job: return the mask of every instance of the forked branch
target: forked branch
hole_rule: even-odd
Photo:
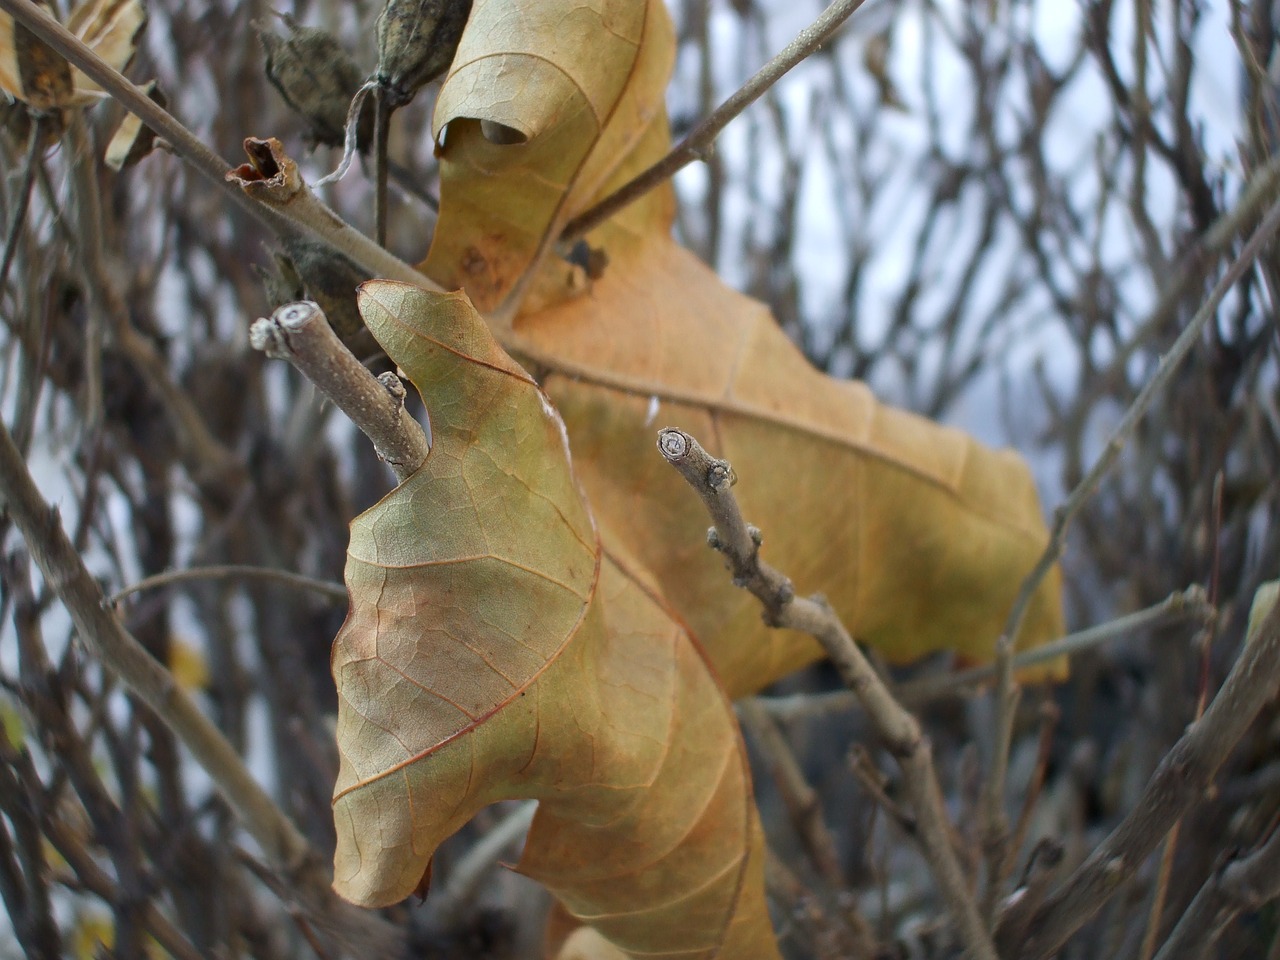
[[[658,449],[700,496],[715,524],[708,534],[709,544],[724,555],[735,584],[747,589],[762,602],[765,622],[771,626],[799,630],[817,639],[849,688],[859,697],[878,734],[900,765],[917,820],[918,833],[927,859],[971,955],[982,960],[998,960],[990,933],[983,924],[952,844],[952,827],[945,814],[942,794],[933,768],[931,744],[915,718],[898,703],[829,605],[820,597],[797,597],[789,578],[759,559],[760,531],[747,525],[730,487],[737,480],[729,463],[710,456],[690,434],[671,427],[659,432]]]

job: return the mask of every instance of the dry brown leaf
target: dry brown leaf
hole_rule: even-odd
[[[490,802],[528,796],[541,801],[518,869],[547,885],[573,915],[628,953],[695,958],[777,957],[763,896],[762,842],[743,750],[729,704],[699,651],[666,608],[646,575],[621,547],[603,550],[572,475],[561,420],[531,378],[502,351],[463,295],[437,295],[387,280],[363,285],[359,302],[367,326],[420,390],[430,412],[433,446],[424,467],[353,523],[346,577],[352,600],[348,618],[335,641],[332,666],[339,693],[338,740],[342,763],[333,803],[338,836],[334,886],[342,896],[369,907],[394,903],[417,889],[438,844]]]
[[[465,287],[480,310],[491,310],[509,296],[537,253],[588,200],[638,171],[637,163],[669,142],[662,95],[674,58],[674,34],[662,0],[561,0],[516,5],[507,0],[477,0],[436,106],[432,129],[440,145],[442,207],[431,251],[422,268],[447,287]],[[584,289],[585,271],[554,255],[537,275],[533,302],[547,303]],[[484,134],[495,129],[517,130],[526,143],[492,142]],[[663,189],[626,216],[642,215],[654,202],[670,209],[670,192]]]
[[[541,380],[565,419],[580,476],[601,529],[630,548],[709,652],[732,696],[751,692],[821,655],[810,638],[764,629],[754,599],[733,587],[698,533],[707,523],[699,504],[652,448],[656,431],[667,423],[688,429],[746,478],[737,491],[746,516],[766,533],[765,557],[792,577],[800,591],[824,593],[854,634],[899,663],[941,649],[975,661],[988,660],[1021,582],[1048,540],[1031,476],[1019,456],[983,447],[962,433],[878,404],[862,384],[834,380],[815,371],[781,333],[763,305],[731,290],[669,237],[673,208],[667,187],[648,195],[587,238],[609,257],[609,267],[584,296],[555,298],[576,288],[568,265],[554,257],[540,267],[533,258],[572,216],[663,154],[669,141],[660,103],[674,43],[661,2],[623,3],[607,15],[626,25],[609,56],[599,55],[603,41],[581,44],[571,30],[553,37],[498,14],[494,1],[477,4],[473,17],[501,22],[509,33],[465,35],[458,67],[445,84],[435,125],[444,132],[441,215],[425,268],[443,283],[463,286],[486,308],[538,275],[510,343]],[[1061,634],[1060,587],[1056,570],[1035,595],[1021,639],[1026,648]],[[484,141],[482,122],[516,125],[529,117],[525,144],[501,146]],[[500,52],[511,34],[544,55],[535,69]],[[537,16],[550,24],[572,4],[539,3]],[[635,36],[644,38],[628,63],[621,58]],[[1061,675],[1057,663],[1033,676]]]
[[[103,89],[81,71],[72,67],[59,55],[6,14],[0,14],[0,89],[40,111],[92,105],[105,97]],[[137,36],[145,25],[146,15],[140,0],[85,0],[70,14],[66,27],[116,70],[123,70],[134,55]],[[47,11],[48,3],[37,0]]]

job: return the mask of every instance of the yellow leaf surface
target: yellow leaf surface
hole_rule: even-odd
[[[92,909],[78,912],[71,932],[69,952],[77,960],[92,960],[104,954],[109,955],[115,943],[115,928],[112,916],[104,911]]]
[[[478,2],[473,17],[504,29],[467,31],[457,66],[443,88],[434,127],[443,140],[441,213],[425,269],[444,284],[463,286],[480,306],[497,307],[512,289],[531,288],[508,345],[538,376],[566,422],[579,476],[605,538],[625,543],[705,647],[732,697],[751,692],[821,655],[811,638],[764,629],[754,598],[733,587],[700,535],[708,522],[699,503],[653,448],[657,428],[670,424],[688,430],[745,478],[736,490],[746,517],[765,532],[765,556],[806,593],[823,592],[854,634],[899,663],[942,649],[976,662],[989,659],[1020,584],[1048,540],[1031,474],[1018,455],[986,448],[959,432],[878,404],[864,384],[832,380],[813,369],[776,326],[763,305],[735,292],[671,239],[672,197],[664,187],[627,209],[587,238],[610,258],[605,274],[585,292],[568,263],[552,256],[539,266],[534,255],[572,217],[662,155],[670,144],[660,103],[674,45],[662,2],[618,1],[589,15],[615,27],[586,43],[582,31],[525,29],[524,10]],[[1055,569],[1034,598],[1020,639],[1025,649],[1062,633],[1059,578]],[[536,4],[529,24],[553,24],[587,12],[569,0]],[[485,123],[519,126],[527,143],[493,144],[483,136]],[[521,51],[542,50],[545,60],[501,52],[514,35]],[[1026,678],[1059,676],[1060,662]]]
[[[16,708],[8,699],[0,700],[0,729],[5,737],[9,746],[15,749],[21,749],[25,742],[25,726],[22,716]]]
[[[728,289],[692,255],[658,236],[627,257],[619,257],[589,295],[527,317],[516,329],[537,355],[557,358],[542,384],[566,421],[580,478],[601,527],[628,544],[711,656],[732,697],[752,692],[822,655],[811,637],[764,628],[755,598],[730,584],[721,559],[705,546],[706,516],[699,502],[653,448],[657,428],[673,424],[698,436],[712,453],[730,460],[742,480],[734,489],[746,517],[764,531],[764,557],[791,576],[799,591],[824,593],[854,635],[898,663],[938,650],[951,650],[972,661],[988,660],[1018,589],[1048,541],[1034,486],[1024,462],[1011,452],[989,450],[962,433],[879,404],[861,383],[834,380],[815,371],[780,331],[763,306]],[[1063,631],[1056,570],[1034,599],[1022,637],[1024,648],[1054,638]]]
[[[41,110],[88,106],[104,98],[103,89],[81,71],[73,67],[5,13],[0,15],[0,90]],[[135,53],[137,36],[145,25],[146,15],[140,0],[84,0],[72,12],[66,23],[68,29],[116,70],[123,70]],[[48,3],[40,0],[40,5],[48,9]]]
[[[168,656],[169,669],[180,687],[189,692],[203,691],[208,685],[210,679],[208,664],[203,651],[184,638],[173,636],[170,641]]]
[[[396,902],[418,888],[437,845],[488,803],[516,797],[540,800],[519,868],[551,889],[570,913],[627,954],[697,958],[777,957],[763,898],[762,842],[743,751],[731,709],[707,664],[642,569],[619,544],[602,547],[571,470],[562,422],[529,375],[502,351],[464,295],[434,295],[405,284],[377,280],[362,286],[358,302],[366,324],[423,395],[431,420],[433,447],[423,467],[352,524],[347,573],[351,610],[334,644],[332,667],[339,694],[338,736],[341,764],[334,802],[336,828],[335,889],[353,902],[374,907]]]

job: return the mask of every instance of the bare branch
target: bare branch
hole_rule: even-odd
[[[155,345],[132,325],[128,309],[104,258],[102,210],[90,137],[83,117],[74,116],[69,125],[67,135],[72,148],[73,180],[76,192],[80,265],[85,275],[84,288],[89,301],[92,326],[99,333],[86,344],[86,364],[91,372],[101,364],[102,333],[109,327],[116,345],[129,359],[161,404],[184,452],[189,472],[205,488],[218,489],[225,500],[228,489],[242,485],[244,469],[237,456],[216,438],[188,392],[181,388],[172,376],[167,361]],[[96,387],[91,373],[87,406],[91,425],[96,419],[92,411],[102,403],[100,373]]]
[[[774,720],[760,707],[754,698],[746,698],[736,704],[739,719],[752,736],[772,774],[796,832],[799,836],[812,864],[832,895],[837,895],[848,887],[834,838],[826,823],[823,806],[816,791],[806,778],[793,751]],[[852,900],[845,909],[839,911],[839,918],[844,921],[845,932],[854,956],[872,956],[875,952],[875,939],[870,924]]]
[[[401,481],[416,471],[426,459],[431,445],[423,430],[404,409],[405,389],[394,373],[376,379],[345,346],[334,332],[318,305],[308,300],[282,306],[269,318],[256,321],[251,330],[252,345],[272,356],[287,359],[331,399],[371,439],[380,458],[388,463]]]
[[[1194,585],[1167,597],[1161,602],[1102,624],[1075,632],[1036,648],[1019,652],[1012,661],[1015,671],[1074,655],[1129,636],[1145,629],[1187,619],[1202,620],[1214,614],[1202,587]],[[972,694],[996,676],[996,664],[990,663],[955,672],[909,680],[896,686],[894,693],[899,702],[908,706],[916,706],[939,698]],[[762,708],[779,720],[844,712],[856,708],[860,701],[850,690],[840,690],[827,693],[756,697]]]
[[[467,851],[454,866],[442,891],[432,894],[428,904],[434,915],[447,925],[458,920],[480,892],[481,885],[496,864],[523,839],[537,810],[537,801],[527,800],[520,802]]]
[[[900,765],[918,822],[919,836],[937,882],[970,951],[977,960],[998,960],[994,945],[980,917],[952,844],[952,833],[933,766],[931,745],[914,717],[900,706],[829,606],[820,597],[798,598],[789,579],[759,559],[760,531],[746,524],[730,488],[736,479],[728,462],[712,458],[691,435],[678,429],[665,428],[659,432],[658,450],[698,494],[716,524],[708,534],[709,544],[725,556],[735,584],[744,587],[762,602],[766,624],[806,632],[819,641],[849,688],[859,696],[877,732]]]
[[[253,191],[227,187],[229,166],[188,129],[41,8],[29,0],[0,0],[0,7],[81,70],[167,141],[175,153],[205,178],[218,185],[227,197],[255,218],[284,235],[302,232],[320,238],[377,276],[399,280],[438,290],[438,285],[346,224],[339,216],[309,193],[294,170],[295,183],[289,183],[287,191]]]
[[[988,835],[989,872],[997,878],[1002,875],[1007,822],[1003,810],[1006,765],[1012,736],[1014,679],[1012,661],[1025,614],[1037,589],[1062,554],[1067,529],[1117,460],[1131,434],[1200,339],[1228,292],[1245,274],[1280,229],[1280,203],[1273,203],[1267,214],[1207,298],[1161,360],[1157,368],[1118,423],[1097,460],[1056,511],[1050,538],[1040,558],[1021,586],[996,647],[997,685],[995,695],[997,710],[993,739],[993,764],[984,788],[984,818]]]
[[[250,162],[224,172],[225,180],[236,185],[258,206],[275,211],[346,256],[376,277],[399,280],[438,292],[443,288],[348,224],[336,213],[315,196],[303,180],[296,164],[285,152],[278,139],[245,138],[244,147]]]
[[[207,179],[221,187],[225,195],[252,215],[278,227],[287,223],[270,211],[261,209],[233,190],[226,189],[223,181],[228,165],[174,117],[100,57],[53,17],[48,11],[29,0],[0,0],[0,7],[52,48],[81,70],[167,141],[176,153]]]
[[[1273,831],[1269,840],[1253,852],[1234,858],[1218,871],[1203,885],[1162,946],[1155,960],[1177,960],[1181,958],[1204,955],[1214,944],[1228,925],[1242,912],[1255,910],[1280,897],[1280,828]]]

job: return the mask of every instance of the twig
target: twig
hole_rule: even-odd
[[[772,718],[751,698],[745,698],[735,705],[739,718],[756,743],[776,783],[793,825],[819,875],[836,892],[847,886],[833,837],[824,821],[822,805],[815,790],[808,782],[790,746]]]
[[[44,829],[49,841],[71,868],[80,882],[109,904],[113,904],[123,895],[107,872],[100,867],[89,851],[85,850],[72,829],[54,816],[45,821]],[[182,932],[151,902],[142,904],[142,920],[148,931],[171,957],[181,960],[200,960],[201,955]]]
[[[57,510],[45,504],[5,425],[0,422],[0,508],[11,516],[52,593],[57,596],[69,613],[81,640],[109,671],[119,676],[137,697],[150,706],[201,765],[272,867],[283,876],[292,897],[317,924],[344,942],[365,944],[371,955],[392,955],[403,935],[382,918],[340,901],[330,888],[330,872],[319,855],[253,777],[223,734],[206,718],[165,667],[150,655],[106,605],[104,595],[65,533]]]
[[[834,0],[819,17],[713,112],[664,157],[614,192],[569,222],[560,236],[561,245],[571,245],[620,210],[665,181],[690,162],[703,157],[723,128],[795,66],[815,52],[862,4],[865,0]]]
[[[306,917],[290,902],[291,892],[288,888],[273,871],[245,850],[237,847],[234,852],[236,860],[269,889],[285,906],[299,933],[307,943],[319,960],[331,960],[331,956],[317,937]]]
[[[107,279],[102,268],[101,248],[103,243],[104,224],[98,187],[94,140],[82,113],[76,112],[68,119],[64,140],[75,200],[73,215],[76,226],[76,247],[82,255],[77,258],[84,271],[84,293],[88,307],[86,321],[84,356],[84,427],[89,434],[97,430],[104,415],[103,356],[109,319],[105,301],[107,296],[102,288]],[[122,315],[116,323],[128,322]]]
[[[779,939],[794,938],[801,941],[800,948],[817,960],[863,960],[874,955],[858,951],[847,930],[829,916],[816,896],[770,847],[766,847],[765,866],[765,882],[767,895],[776,904],[783,919],[783,926],[779,933]]]
[[[823,807],[817,793],[807,780],[793,751],[774,719],[757,704],[754,698],[746,698],[735,705],[740,721],[751,734],[773,777],[793,825],[816,871],[832,893],[838,895],[848,887],[834,839],[825,821]],[[840,911],[855,956],[872,956],[875,952],[875,934],[851,896],[846,907]]]
[[[886,815],[906,837],[915,838],[918,834],[917,818],[893,799],[886,790],[887,779],[876,766],[865,746],[856,742],[850,749],[847,758],[850,770],[871,799],[884,811]]]
[[[1174,823],[1202,797],[1219,768],[1260,711],[1280,689],[1280,604],[1266,616],[1242,651],[1219,691],[1200,720],[1191,725],[1160,763],[1140,798],[1123,821],[1036,913],[1027,927],[1033,933],[1018,953],[1021,960],[1043,960],[1053,955],[1143,863]]]
[[[142,381],[153,392],[172,427],[192,478],[208,491],[216,490],[227,500],[229,490],[242,485],[244,469],[237,456],[216,438],[190,395],[175,382],[165,358],[148,338],[139,333],[130,321],[130,313],[104,257],[102,208],[96,172],[93,167],[91,140],[84,119],[77,117],[69,124],[67,137],[73,153],[71,160],[79,229],[75,238],[93,325],[99,328],[96,347],[92,336],[86,347],[86,365],[91,371],[100,364],[101,330],[109,324],[116,345],[138,371]],[[95,404],[100,405],[101,375],[90,373],[86,420],[91,420]]]
[[[8,910],[13,932],[28,957],[56,957],[62,955],[61,935],[54,917],[47,879],[48,869],[42,822],[48,815],[42,788],[30,757],[25,751],[20,754],[0,724],[0,806],[13,829],[13,839],[9,837],[8,825],[0,820],[0,896]],[[29,585],[22,584],[29,593]]]
[[[173,584],[214,580],[237,579],[251,579],[257,581],[273,581],[303,590],[310,590],[339,601],[345,601],[349,598],[344,584],[309,577],[295,572],[272,567],[231,564],[223,564],[168,571],[147,577],[111,595],[105,602],[114,607],[126,598],[135,594]]]
[[[1242,190],[1234,206],[1220,216],[1206,232],[1200,235],[1171,268],[1170,281],[1160,293],[1159,299],[1139,328],[1119,347],[1104,376],[1104,380],[1113,379],[1131,363],[1133,354],[1142,344],[1149,343],[1156,332],[1165,329],[1173,319],[1176,311],[1196,285],[1201,283],[1205,274],[1228,249],[1242,231],[1258,218],[1259,212],[1273,202],[1280,185],[1280,156],[1275,156],[1256,170]]]
[[[380,85],[376,91],[373,152],[375,199],[374,219],[375,223],[374,239],[378,245],[385,248],[387,244],[388,166],[387,161],[387,153],[389,145],[389,127],[391,111],[387,104],[387,90]]]
[[[1008,828],[1002,807],[1009,748],[1012,736],[1013,714],[1009,704],[1014,685],[1012,660],[1023,621],[1033,595],[1062,552],[1067,529],[1117,460],[1134,429],[1199,340],[1228,292],[1241,279],[1280,229],[1280,203],[1273,203],[1265,217],[1161,361],[1153,375],[1135,398],[1106,443],[1103,453],[1055,512],[1053,527],[1044,551],[1021,586],[996,647],[997,683],[995,698],[997,708],[993,738],[992,766],[984,788],[984,828],[988,834],[989,875],[1001,875]]]
[[[1051,838],[1042,838],[1032,851],[1023,875],[1017,887],[1001,905],[997,919],[996,941],[1002,955],[1011,958],[1020,956],[1016,947],[1025,937],[1027,924],[1034,913],[1042,904],[1065,855],[1065,850],[1060,842]]]
[[[1154,960],[1168,960],[1205,955],[1238,914],[1257,909],[1267,902],[1280,898],[1280,829],[1275,829],[1262,847],[1245,856],[1235,858],[1214,873],[1198,892],[1162,946]]]
[[[169,143],[174,152],[210,181],[220,186],[231,199],[253,216],[277,228],[287,227],[287,222],[272,211],[257,206],[236,191],[226,189],[222,181],[228,165],[174,117],[100,57],[45,10],[29,0],[0,0],[0,7],[94,81]]]
[[[375,378],[345,346],[334,332],[324,314],[313,301],[301,301],[279,307],[270,318],[256,320],[251,329],[251,343],[271,356],[289,360],[339,407],[371,440],[380,458],[388,463],[401,481],[416,471],[426,458],[430,444],[425,432],[404,409],[406,391],[398,377],[391,373]]]
[[[1160,929],[1182,825],[1180,819],[1173,826],[1165,840],[1160,860],[1146,928],[1137,960],[1152,960]],[[1203,714],[1208,695],[1210,659],[1217,621],[1211,617],[1197,634],[1195,646],[1199,652],[1199,666],[1193,722],[1200,719]],[[1220,580],[1220,552],[1222,520],[1223,474],[1220,470],[1215,477],[1212,495],[1212,526],[1213,560],[1208,591],[1210,602],[1217,605]]]
[[[1202,587],[1194,585],[1185,590],[1176,592],[1157,604],[1093,627],[1072,633],[1039,647],[1019,652],[1013,659],[1014,670],[1019,670],[1076,654],[1129,635],[1139,630],[1180,619],[1204,619],[1214,614]],[[941,697],[966,694],[992,679],[996,673],[995,664],[987,664],[952,673],[906,681],[895,688],[894,693],[901,704],[915,706]],[[859,699],[849,690],[840,690],[819,694],[798,694],[774,697],[757,697],[756,701],[776,719],[785,720],[849,711],[859,706]]]
[[[690,434],[669,427],[659,431],[659,450],[701,497],[716,526],[708,534],[708,542],[725,556],[736,584],[749,590],[763,605],[766,624],[803,631],[818,640],[846,683],[859,696],[877,732],[900,765],[915,814],[925,855],[970,953],[979,960],[998,960],[991,937],[980,917],[952,845],[952,829],[945,813],[942,794],[933,769],[931,744],[914,717],[899,705],[827,603],[822,598],[798,598],[789,579],[759,559],[760,531],[746,524],[730,488],[735,478],[729,463],[711,457]]]
[[[1040,707],[1041,725],[1036,762],[1031,779],[1026,788],[1019,817],[1014,827],[1010,847],[1011,851],[1018,851],[1022,849],[1029,831],[1034,811],[1044,784],[1054,745],[1054,736],[1061,718],[1061,710],[1053,700],[1045,698]]]
[[[295,161],[287,155],[278,139],[245,138],[243,145],[250,162],[224,172],[225,180],[235,184],[260,207],[276,211],[367,270],[372,276],[398,280],[439,292],[442,287],[351,226],[316,196],[303,180]]]

